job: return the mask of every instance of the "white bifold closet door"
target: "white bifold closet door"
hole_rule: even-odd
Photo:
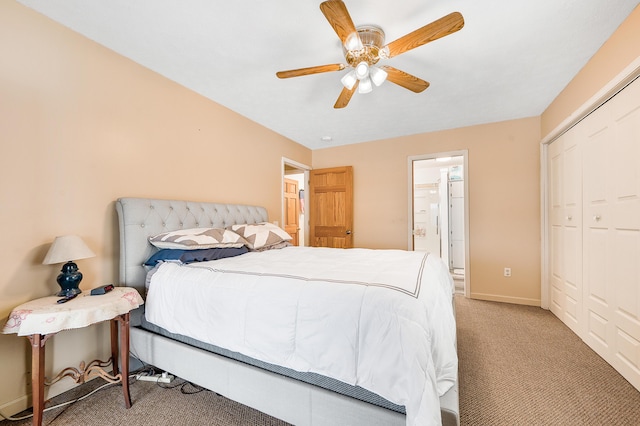
[[[640,80],[636,80],[560,138],[552,143],[548,150],[549,196],[549,218],[551,310],[589,345],[640,390]]]
[[[581,318],[582,314],[582,208],[581,155],[578,143],[579,139],[574,131],[564,134],[549,147],[549,152],[550,194],[550,240],[552,255],[550,264],[551,302],[550,307],[552,312],[577,334],[581,335],[583,322]]]

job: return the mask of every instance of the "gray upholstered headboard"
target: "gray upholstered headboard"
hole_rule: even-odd
[[[148,241],[149,237],[163,232],[181,229],[204,227],[226,227],[234,224],[255,223],[268,221],[267,210],[263,207],[243,205],[139,198],[120,198],[115,202],[119,220],[120,252],[119,285],[133,287],[139,290],[141,294],[145,295],[145,281],[147,269],[143,264],[156,250]]]

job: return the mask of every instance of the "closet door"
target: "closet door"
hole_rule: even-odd
[[[563,268],[563,217],[564,213],[563,204],[562,178],[563,168],[563,144],[564,136],[562,136],[549,145],[548,152],[548,161],[547,165],[549,188],[548,196],[549,200],[549,220],[548,239],[550,247],[549,265],[550,277],[550,309],[559,319],[563,320],[565,305],[564,301],[563,280],[564,275]]]
[[[609,284],[612,272],[612,260],[615,249],[610,243],[609,229],[611,224],[610,207],[610,194],[614,184],[612,173],[612,151],[614,138],[611,126],[609,109],[605,105],[588,116],[581,124],[585,131],[585,138],[583,146],[583,166],[585,171],[583,180],[584,210],[583,258],[584,264],[585,316],[586,333],[583,338],[592,348],[604,358],[609,360],[613,338],[612,307],[613,290]]]
[[[636,388],[640,389],[640,170],[640,79],[635,82],[610,101],[610,105],[614,140],[611,148],[612,168],[611,174],[613,185],[609,188],[610,192],[608,211],[610,226],[607,242],[610,246],[610,285],[612,289],[611,300],[614,326],[613,337],[614,354],[612,363]],[[594,217],[600,213],[594,209]]]
[[[572,129],[550,145],[549,152],[550,212],[550,232],[549,239],[551,246],[550,273],[551,289],[551,311],[578,335],[582,334],[582,246],[581,156],[579,145],[579,133],[577,129]]]
[[[550,310],[640,391],[640,80],[639,78],[551,144],[547,151],[549,226],[548,230],[550,285]]]
[[[585,323],[588,328],[584,340],[636,387],[640,389],[640,171],[640,79],[629,86],[584,120],[586,135],[584,147],[584,247]]]

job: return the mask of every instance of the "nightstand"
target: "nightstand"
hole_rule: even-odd
[[[91,296],[88,292],[81,293],[75,298],[61,304],[57,303],[60,297],[53,296],[32,300],[13,309],[2,331],[5,334],[16,333],[20,336],[26,336],[31,342],[32,360],[33,425],[42,425],[44,403],[44,386],[52,384],[65,377],[71,377],[78,383],[82,383],[91,378],[99,376],[112,383],[122,382],[126,408],[131,408],[131,401],[128,382],[129,364],[129,312],[144,303],[136,288],[116,287],[111,291],[102,295]],[[107,361],[95,360],[86,365],[83,361],[78,369],[71,367],[66,368],[50,381],[45,382],[44,372],[45,352],[45,343],[52,336],[61,331],[86,327],[104,321],[110,321],[111,343],[111,358]],[[112,374],[107,373],[103,368],[112,365]],[[119,372],[119,357],[121,368]]]

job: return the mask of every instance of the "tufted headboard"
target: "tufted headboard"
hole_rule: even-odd
[[[139,290],[141,294],[145,295],[145,281],[147,269],[143,264],[156,250],[148,241],[149,237],[163,232],[181,229],[204,227],[226,227],[235,224],[268,222],[267,210],[263,207],[242,205],[140,198],[120,198],[115,202],[119,220],[120,252],[119,285],[133,287]]]

